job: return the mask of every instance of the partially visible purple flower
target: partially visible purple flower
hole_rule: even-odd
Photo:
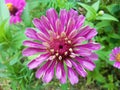
[[[115,67],[120,69],[120,47],[115,47],[112,51],[112,53],[110,55],[110,59],[111,61],[115,61],[114,66]]]
[[[21,16],[22,13],[24,9],[26,4],[25,0],[5,0],[5,2],[9,10],[10,14],[10,24],[15,23],[13,24],[20,23],[22,21]]]
[[[69,11],[68,12],[64,9],[60,10],[60,15],[58,16],[57,12],[52,8],[46,12],[46,16],[41,16],[41,18],[39,19],[35,18],[33,21],[33,22],[35,26],[38,30],[31,28],[27,28],[26,32],[25,33],[27,37],[31,39],[32,40],[27,40],[22,43],[26,46],[28,46],[29,47],[23,50],[23,55],[26,56],[30,56],[35,54],[39,54],[39,56],[33,60],[28,64],[29,69],[33,69],[39,67],[36,73],[36,77],[39,78],[43,77],[42,78],[43,82],[47,83],[51,81],[54,75],[54,71],[56,74],[56,78],[60,80],[61,83],[66,83],[67,77],[68,76],[69,81],[70,79],[71,84],[75,84],[79,82],[78,75],[79,75],[83,77],[86,77],[87,73],[85,70],[86,69],[93,71],[95,67],[95,65],[93,61],[98,59],[97,55],[93,52],[96,50],[100,49],[100,44],[96,43],[93,41],[92,40],[97,33],[96,29],[92,28],[88,26],[82,27],[85,20],[85,17],[82,15],[78,15],[78,12],[72,9]]]

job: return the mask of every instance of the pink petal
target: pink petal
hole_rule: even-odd
[[[76,46],[80,45],[81,47],[81,43],[86,40],[84,37],[80,37],[76,38],[75,40],[73,40],[72,44],[73,42],[74,46]]]
[[[37,33],[34,29],[30,28],[27,28],[25,33],[27,37],[32,39],[39,40],[38,36],[36,35]]]
[[[63,26],[65,26],[67,22],[68,18],[68,13],[65,9],[61,9],[63,10],[60,10],[60,20]]]
[[[91,51],[90,49],[86,48],[81,48],[77,49],[76,47],[76,50],[74,50],[76,54],[80,54],[80,56],[90,56],[92,52]]]
[[[39,39],[44,42],[49,41],[49,38],[47,37],[45,37],[47,36],[41,33],[38,33],[36,34]]]
[[[66,28],[66,31],[64,31],[68,34],[74,29],[75,25],[75,20],[72,18],[71,17],[68,21]]]
[[[44,23],[40,21],[42,20],[35,18],[33,21],[33,23],[35,26],[37,28],[44,34],[47,36],[49,36],[49,35],[44,24],[42,24]]]
[[[95,67],[95,65],[92,61],[88,60],[83,59],[85,58],[76,57],[76,60],[79,61],[80,64],[87,69],[91,71],[93,71]]]
[[[120,69],[120,62],[115,62],[114,64],[114,68],[115,67],[119,69]]]
[[[71,17],[75,19],[75,20],[78,19],[78,12],[72,9],[70,10],[69,10],[68,14],[68,18],[72,18]]]
[[[87,73],[81,65],[76,63],[73,61],[71,61],[76,70],[79,74],[80,75],[83,77],[86,77],[87,75]]]
[[[48,30],[52,29],[50,27],[50,23],[47,17],[45,16],[41,16],[40,20],[41,18],[41,21],[47,30]]]
[[[59,36],[61,33],[64,29],[64,28],[61,23],[60,19],[57,19],[55,25],[56,23],[56,31],[58,34]]]
[[[89,56],[88,57],[89,59],[93,61],[96,60],[98,60],[98,55],[94,53],[93,53]]]
[[[69,38],[73,39],[73,37],[75,41],[76,38],[74,38],[78,33],[79,32],[75,29],[73,30],[69,33],[68,38]]]
[[[77,75],[73,69],[68,67],[68,77],[72,85],[73,85],[77,83],[78,83],[79,80],[78,79]]]
[[[96,29],[92,28],[94,29],[90,29],[89,33],[88,33],[85,35],[83,36],[86,37],[88,39],[90,39],[97,35],[97,33]]]
[[[68,67],[72,67],[72,64],[70,60],[68,59],[66,59],[65,62]]]
[[[81,28],[85,20],[85,17],[82,15],[80,15],[77,20],[76,23],[75,28],[77,29]]]
[[[115,56],[120,52],[118,47],[115,47],[112,51],[113,55]]]
[[[111,52],[110,56],[110,60],[113,61],[115,60],[115,57]]]
[[[54,28],[55,24],[55,23],[58,17],[57,12],[52,8],[48,10],[47,9],[46,15],[47,17],[50,22],[50,23],[54,29],[55,31],[55,26]]]
[[[93,50],[98,50],[102,47],[101,46],[99,43],[87,43],[87,44],[76,46],[79,47],[83,48],[81,47],[86,48]]]
[[[36,78],[41,78],[44,73],[45,73],[49,66],[51,62],[50,60],[48,61],[40,68],[36,71]]]
[[[51,81],[54,75],[54,69],[56,62],[57,61],[53,61],[49,68],[47,69],[42,79],[43,81],[43,82],[47,83]]]
[[[88,26],[87,26],[83,28],[79,30],[78,29],[79,33],[76,35],[75,39],[76,38],[81,36],[87,38],[85,39],[90,39],[97,35],[97,33],[96,29],[92,28],[91,28]]]
[[[41,52],[45,52],[47,50],[43,49],[33,48],[27,48],[22,51],[23,56],[30,56]]]
[[[49,57],[49,56],[48,52],[47,54],[43,54],[38,57],[30,62],[28,65],[29,69],[33,69],[37,67]]]
[[[42,49],[46,49],[46,47],[41,44],[40,43],[28,40],[27,40],[23,42],[23,45],[30,47]]]
[[[66,73],[64,68],[64,64],[62,63],[61,67],[62,69],[62,75],[60,79],[60,81],[62,84],[66,83]]]
[[[58,61],[56,68],[56,76],[59,80],[62,76],[62,65],[61,64],[63,63],[59,62]]]

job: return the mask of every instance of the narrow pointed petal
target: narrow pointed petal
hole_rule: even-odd
[[[44,42],[49,41],[49,37],[45,37],[47,36],[41,33],[38,33],[36,34],[39,39]]]
[[[50,23],[52,26],[55,32],[56,32],[56,30],[54,26],[55,26],[55,23],[58,17],[57,12],[52,8],[48,10],[47,9],[46,15],[47,17],[50,22]]]
[[[64,64],[62,62],[61,68],[62,66],[62,78],[61,76],[60,81],[62,84],[66,83],[66,78],[67,80],[66,75],[66,73],[64,68]]]
[[[115,67],[119,69],[120,69],[120,62],[115,62],[114,64],[114,68]]]
[[[85,20],[85,17],[82,15],[80,15],[77,20],[76,23],[75,28],[77,29],[81,28]]]
[[[50,24],[49,26],[50,23],[47,17],[45,16],[41,16],[41,21],[47,30],[50,30]]]
[[[78,77],[76,73],[73,69],[68,67],[68,77],[70,81],[71,84],[73,85],[77,83],[78,83],[79,79],[78,81]]]
[[[61,33],[64,29],[64,28],[61,23],[60,19],[57,19],[55,25],[56,23],[56,31],[58,34],[59,36]]]
[[[45,52],[47,50],[44,49],[32,48],[29,47],[29,48],[24,49],[22,52],[23,55],[26,56],[30,56],[41,52]]]
[[[83,36],[85,37],[89,40],[90,39],[97,35],[97,33],[96,29],[90,29],[89,33],[88,33],[85,35]]]
[[[27,40],[23,42],[23,45],[34,48],[45,49],[47,48],[41,44],[40,43],[28,40]]]
[[[91,61],[98,60],[98,55],[94,53],[93,53],[89,56],[88,57]]]
[[[48,61],[41,67],[37,70],[35,75],[37,79],[38,77],[39,79],[43,76],[41,75],[45,75],[44,74],[48,68],[51,62],[50,60]]]
[[[84,47],[82,48],[88,48],[92,50],[99,50],[101,47],[102,46],[98,43],[88,43],[87,44],[76,46],[78,47],[82,47],[80,48]]]
[[[72,67],[72,64],[70,60],[68,59],[66,59],[65,62],[68,67]]]
[[[73,61],[71,61],[76,70],[79,74],[80,75],[83,77],[86,77],[87,75],[87,73],[81,65],[76,63]]]
[[[95,65],[92,61],[83,59],[84,58],[76,57],[76,60],[79,61],[80,64],[85,68],[91,71],[93,71],[96,66]]]
[[[56,76],[59,80],[62,76],[62,63],[60,62],[58,62],[56,68]]]
[[[80,48],[75,50],[74,50],[76,54],[79,54],[81,56],[90,56],[92,52],[90,49],[86,48]]]
[[[49,36],[48,32],[47,32],[46,28],[43,23],[42,23],[40,19],[35,18],[33,21],[34,24],[36,28],[38,28],[41,32],[47,36]]]
[[[76,38],[73,42],[74,46],[81,46],[82,42],[86,40],[84,37],[78,37],[80,38]]]
[[[29,69],[33,69],[37,67],[46,60],[49,56],[48,52],[47,54],[43,54],[38,57],[30,62],[28,65]]]
[[[70,11],[68,13],[68,18],[72,17],[73,18],[76,20],[78,17],[78,12],[72,9],[70,9]]]
[[[34,29],[30,28],[27,28],[25,33],[27,37],[32,39],[39,40],[38,36],[36,35],[37,33]]]
[[[115,60],[115,57],[111,52],[110,56],[110,60],[113,61]]]
[[[63,10],[60,10],[60,19],[63,26],[63,28],[65,24],[66,25],[68,18],[68,13],[65,9],[61,9]]]
[[[81,36],[84,37],[88,40],[92,38],[97,35],[97,33],[96,29],[89,27],[91,26],[87,26],[79,30],[79,32],[76,36],[76,38]]]
[[[120,48],[116,47],[112,50],[113,55],[118,55],[116,54],[120,53],[119,49]]]
[[[75,26],[75,20],[72,18],[71,17],[68,21],[66,28],[66,31],[65,31],[68,35],[72,30],[73,32],[73,30]]]
[[[51,81],[54,75],[54,69],[56,62],[57,61],[53,61],[49,68],[47,69],[42,79],[43,81],[43,82],[47,83]]]

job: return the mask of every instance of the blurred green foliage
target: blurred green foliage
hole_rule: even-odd
[[[5,88],[2,90],[10,90],[9,88],[5,89],[7,86],[13,90],[62,90],[114,90],[119,90],[120,86],[120,70],[117,69],[113,67],[113,62],[109,62],[109,54],[111,53],[111,49],[112,49],[117,46],[120,46],[120,1],[118,0],[26,0],[27,4],[25,9],[22,15],[23,22],[19,24],[13,25],[9,25],[9,12],[5,5],[4,0],[0,0],[0,88]],[[67,84],[63,85],[59,84],[59,83],[56,79],[49,83],[50,84],[45,84],[35,78],[34,71],[35,70],[30,70],[27,68],[27,64],[32,57],[28,58],[22,56],[21,52],[24,47],[22,43],[26,38],[24,34],[26,26],[27,27],[33,27],[32,20],[34,18],[40,18],[41,15],[45,15],[46,10],[50,8],[52,8],[51,7],[56,9],[59,13],[60,9],[64,8],[68,10],[72,8],[76,10],[81,14],[85,15],[86,16],[86,20],[85,25],[89,25],[96,28],[98,32],[98,34],[94,39],[101,44],[102,48],[98,51],[96,52],[99,56],[99,60],[94,63],[96,63],[96,67],[94,71],[90,73],[88,70],[88,76],[85,78],[81,78],[80,76],[80,80],[78,84],[74,86],[71,86],[69,82]],[[4,84],[3,86],[3,81],[5,80],[8,79],[5,86]]]

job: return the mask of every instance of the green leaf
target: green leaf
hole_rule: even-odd
[[[13,46],[11,47],[19,49],[22,45],[23,41],[27,38],[26,37],[23,31],[18,31],[18,34],[17,32],[13,38],[12,43],[13,41]]]
[[[109,23],[111,22],[105,21],[100,21],[102,22],[98,22],[95,26],[95,27],[98,31],[99,29],[104,27],[112,25]]]
[[[97,12],[99,8],[100,2],[100,0],[99,0],[92,5],[92,6],[95,10]]]
[[[0,22],[0,43],[5,42],[3,41],[7,41],[7,37],[6,36],[8,35],[6,35],[8,27],[8,23],[5,19],[4,22],[3,20],[1,24]],[[11,33],[7,34],[10,35],[10,34]],[[6,29],[6,27],[7,27],[7,28]]]
[[[112,34],[108,34],[109,36],[110,37],[116,39],[120,39],[120,35],[113,33]]]
[[[26,7],[22,15],[23,21],[26,25],[26,26],[30,26],[31,22],[30,12],[29,7],[32,7],[28,5],[28,4],[27,2]]]
[[[120,10],[120,4],[119,3],[117,4],[111,4],[108,6],[107,7],[108,11],[112,14],[116,13],[114,12],[119,12]]]
[[[86,20],[85,23],[85,25],[89,25],[90,27],[94,27],[94,24],[91,22]]]
[[[0,23],[5,20],[8,19],[9,19],[10,15],[9,16],[9,11],[4,1],[6,0],[0,0]]]
[[[99,20],[108,20],[117,21],[118,23],[118,19],[113,16],[109,14],[104,14],[101,16],[97,16],[96,19]]]
[[[36,0],[38,1],[35,0],[33,1],[29,1],[27,4],[27,6],[31,6],[28,8],[31,10],[37,7],[38,7],[38,6],[40,3],[40,1]]]
[[[78,6],[79,5],[86,9],[87,11],[86,18],[89,20],[94,20],[95,19],[97,14],[96,10],[92,7],[88,5],[78,2]]]
[[[11,59],[9,64],[12,65],[13,65],[18,62],[21,58],[20,54],[22,53],[19,52],[14,52],[16,53]]]
[[[5,69],[6,67],[4,64],[0,63],[0,69]]]
[[[0,77],[3,78],[7,77],[6,73],[0,73]]]
[[[67,83],[65,84],[61,84],[61,90],[67,90],[67,85],[68,87]]]
[[[17,63],[18,59],[19,61],[18,56],[17,56],[12,59],[14,60],[11,60],[9,64],[11,65],[15,65],[13,64]]]

